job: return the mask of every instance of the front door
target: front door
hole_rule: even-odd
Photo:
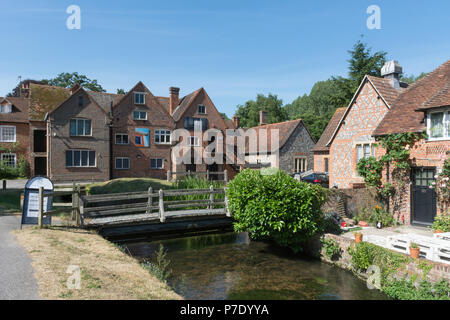
[[[435,190],[430,187],[435,180],[434,176],[435,172],[435,168],[414,168],[413,173],[412,206],[413,213],[412,220],[413,224],[431,225],[433,222],[436,215],[436,195]]]

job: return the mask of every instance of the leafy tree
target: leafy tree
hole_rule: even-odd
[[[230,120],[228,116],[227,117],[226,113],[220,113],[221,117],[225,120]]]
[[[258,94],[256,100],[251,100],[247,101],[244,105],[238,105],[236,114],[240,119],[240,125],[245,128],[246,127],[251,127],[259,125],[259,111],[263,110],[263,111],[267,112],[267,123],[274,123],[279,122],[286,121],[288,118],[286,110],[282,106],[282,100],[278,99],[277,95],[269,94],[266,96],[262,94]]]
[[[122,94],[125,95],[127,93],[124,89],[120,88],[118,88],[116,93],[118,94]]]
[[[66,88],[70,88],[77,84],[83,87],[93,91],[101,92],[105,92],[105,91],[100,84],[98,84],[97,80],[92,80],[88,78],[84,75],[81,75],[76,72],[71,73],[63,72],[56,77],[52,79],[42,79],[42,83],[50,85],[62,87]]]
[[[410,84],[414,84],[413,83],[427,75],[428,73],[423,72],[416,76],[412,75],[412,74],[409,76],[405,75],[401,77],[400,81]]]

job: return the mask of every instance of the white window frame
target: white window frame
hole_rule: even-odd
[[[207,114],[206,107],[205,105],[201,104],[199,104],[197,110],[198,114]],[[203,107],[204,108],[204,112],[200,112],[200,107]]]
[[[115,166],[115,169],[120,170],[129,170],[131,166],[131,161],[129,157],[116,157],[114,162]],[[123,160],[126,159],[128,160],[128,167],[123,167]],[[122,167],[120,168],[117,167],[117,160],[122,160],[121,163],[122,163]]]
[[[154,135],[154,140],[155,144],[170,144],[171,142],[171,131],[166,129],[156,129]],[[159,142],[155,141],[157,140],[157,135],[159,138]],[[163,143],[161,137],[164,137],[164,141]],[[166,140],[168,139],[169,141]]]
[[[155,159],[150,159],[150,169],[158,169],[156,170],[164,169],[164,159],[160,158],[153,158]],[[158,161],[156,160],[161,160],[161,167],[153,167],[152,164],[152,160]],[[156,163],[157,165],[157,162]]]
[[[10,103],[6,104],[1,104],[0,107],[0,113],[6,114],[7,113],[12,113],[12,104],[8,104]]]
[[[307,170],[308,165],[308,161],[306,156],[295,156],[294,159],[294,173],[299,172],[306,172]],[[301,169],[302,166],[304,166],[303,171],[297,169]],[[299,164],[297,167],[297,163]]]
[[[442,108],[430,111],[427,112],[426,117],[426,125],[427,141],[439,141],[450,140],[450,107],[445,107],[447,108]],[[444,136],[435,138],[431,137],[431,114],[433,114],[434,113],[443,113],[443,135]]]
[[[17,155],[14,153],[2,153],[1,156],[1,162],[3,162],[6,155],[7,156],[14,156],[14,165],[11,167],[16,168],[17,166]]]
[[[88,137],[92,136],[92,130],[93,132],[92,125],[92,121],[91,119],[77,118],[71,118],[69,122],[69,135],[73,137],[84,137],[82,136]],[[79,122],[83,122],[83,134],[78,134],[78,130]],[[90,130],[89,134],[86,134],[85,132],[86,122],[89,121],[90,123]],[[72,134],[71,130],[72,120],[75,120],[75,134]]]
[[[134,104],[137,105],[143,105],[145,104],[146,96],[145,98],[146,94],[145,92],[133,92],[134,94],[133,96],[134,100]],[[138,101],[137,103],[136,98],[138,96],[142,96],[143,98],[143,102]]]
[[[71,151],[72,153],[72,165],[67,165],[67,158],[64,159],[66,159],[65,162],[66,168],[93,168],[97,167],[97,154],[95,150],[77,149],[68,149],[70,150],[66,150],[65,156],[68,151]],[[74,152],[76,152],[79,151],[80,153],[80,166],[74,165]],[[88,152],[87,165],[88,166],[83,166],[82,163],[82,153],[80,152]],[[94,152],[94,165],[89,165],[89,156],[90,152]]]
[[[115,144],[120,145],[129,145],[130,142],[129,135],[128,133],[116,133],[115,136]],[[117,140],[117,136],[122,136],[122,142],[123,140],[123,136],[127,136],[127,138],[128,142],[126,143],[119,143]]]
[[[133,119],[136,120],[143,120],[141,121],[147,120],[147,111],[141,110],[134,110],[133,113]],[[137,112],[139,113],[139,117],[137,118],[135,117],[135,113]],[[144,113],[145,113],[145,118],[141,118],[141,114]]]
[[[199,138],[196,136],[191,136],[187,137],[188,141],[187,139],[187,145],[190,146],[197,147],[195,146],[200,146],[199,142]],[[193,142],[194,140],[194,143],[191,142]],[[193,141],[192,140],[193,138]]]
[[[0,142],[16,142],[16,126],[0,126]],[[14,133],[14,137],[13,138],[9,140],[7,139],[3,139],[3,131],[6,129],[10,129],[8,128],[13,128]]]

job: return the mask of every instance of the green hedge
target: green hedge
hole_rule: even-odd
[[[17,162],[17,166],[16,167],[12,167],[7,165],[2,161],[0,161],[0,179],[7,179],[22,178],[26,178],[28,175],[29,167],[28,163],[25,158],[21,157],[20,157]]]
[[[227,192],[229,207],[235,221],[234,228],[236,232],[247,231],[252,239],[259,240],[273,240],[280,245],[289,247],[296,252],[301,250],[303,244],[313,236],[323,230],[323,219],[320,209],[326,199],[325,190],[319,185],[309,184],[295,180],[281,170],[273,171],[263,171],[247,169],[238,174],[229,184]]]

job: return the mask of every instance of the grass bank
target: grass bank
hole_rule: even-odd
[[[140,191],[147,191],[150,186],[156,190],[163,189],[167,189],[171,187],[172,183],[165,180],[156,179],[152,178],[120,178],[118,179],[111,180],[104,182],[91,184],[87,186],[87,192],[90,194],[103,194]]]
[[[39,286],[39,295],[46,299],[111,299],[115,300],[130,299],[182,299],[174,292],[165,284],[157,279],[141,266],[137,260],[124,253],[120,249],[97,234],[88,231],[71,228],[55,227],[40,229],[33,227],[14,231],[17,240],[28,252],[32,259],[32,263]],[[80,267],[81,273],[81,289],[68,289],[67,281],[71,274],[66,272],[71,265]]]
[[[23,190],[0,190],[0,214],[5,213],[20,212],[20,194]]]

